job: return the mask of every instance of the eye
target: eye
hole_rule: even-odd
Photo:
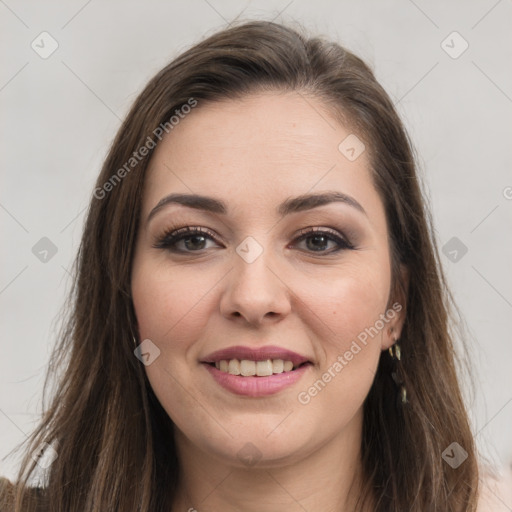
[[[153,247],[175,253],[187,253],[198,252],[208,249],[207,244],[209,240],[217,243],[214,233],[203,227],[188,226],[179,229],[167,231],[164,235],[157,240]],[[307,252],[319,253],[322,255],[335,253],[339,251],[354,248],[352,244],[335,230],[323,228],[304,228],[295,240],[293,245],[297,245],[303,242],[305,242]],[[329,243],[334,244],[334,247],[327,251]]]
[[[353,245],[336,231],[330,229],[320,228],[306,228],[301,230],[301,234],[295,241],[296,243],[306,241],[306,245],[308,252],[314,252],[324,254],[331,254],[346,249],[354,249]],[[326,251],[327,245],[329,242],[333,243],[339,247],[333,249],[335,250]]]
[[[212,232],[205,228],[188,226],[173,231],[173,230],[166,232],[153,246],[153,247],[167,250],[176,253],[197,252],[205,249],[206,240],[216,240]],[[184,242],[183,247],[184,245],[185,249],[177,247],[182,242]]]

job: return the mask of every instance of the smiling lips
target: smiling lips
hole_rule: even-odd
[[[309,362],[307,358],[296,353],[276,346],[267,346],[256,349],[242,346],[235,346],[229,348],[220,350],[213,353],[206,357],[202,362],[212,364],[220,371],[234,375],[251,376],[269,376],[273,374],[278,374],[296,369],[303,364]]]
[[[253,397],[269,395],[277,392],[291,385],[298,380],[311,364],[308,359],[294,352],[275,346],[269,346],[256,349],[240,346],[236,346],[214,352],[201,361],[217,382],[223,387],[234,393]]]

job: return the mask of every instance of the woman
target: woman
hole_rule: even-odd
[[[476,511],[478,492],[477,456],[456,372],[449,319],[451,305],[407,135],[389,97],[360,59],[333,42],[308,38],[280,24],[250,21],[221,31],[188,50],[157,74],[140,94],[119,131],[96,183],[77,260],[72,312],[55,355],[52,371],[62,362],[66,369],[53,401],[32,439],[18,479],[15,510],[88,511],[234,510],[467,511]],[[38,493],[23,486],[40,466],[48,466],[47,479]]]

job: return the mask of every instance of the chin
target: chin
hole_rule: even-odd
[[[268,423],[255,425],[248,429],[245,424],[239,425],[237,433],[233,432],[233,438],[226,435],[221,439],[212,439],[211,433],[197,433],[197,439],[191,441],[224,464],[232,465],[241,468],[251,468],[255,467],[260,469],[291,465],[314,451],[315,446],[310,445],[313,434],[309,435],[302,430],[293,435],[288,431],[280,432],[276,430],[272,431],[278,423],[274,422],[273,427],[268,429]]]

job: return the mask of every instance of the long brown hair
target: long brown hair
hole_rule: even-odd
[[[389,355],[382,352],[374,383],[364,405],[362,456],[366,484],[360,496],[372,496],[377,511],[476,511],[478,475],[476,452],[459,383],[450,323],[451,297],[446,286],[427,207],[418,180],[412,147],[392,102],[364,61],[339,45],[320,38],[307,38],[298,30],[268,21],[242,22],[216,33],[188,50],[160,71],[140,93],[116,136],[96,183],[74,269],[76,277],[71,294],[71,307],[53,355],[47,379],[58,374],[57,385],[43,419],[31,437],[18,476],[16,511],[34,510],[36,500],[43,509],[54,512],[131,511],[170,510],[180,474],[173,438],[173,423],[156,399],[139,360],[133,354],[133,336],[137,334],[130,288],[132,259],[140,214],[143,183],[153,148],[159,141],[158,126],[172,131],[171,117],[184,106],[240,97],[258,90],[294,91],[320,99],[335,116],[356,128],[370,151],[373,179],[386,209],[394,289],[401,287],[400,264],[409,269],[407,312],[400,342],[403,355],[401,363],[409,403],[398,408]],[[53,445],[58,455],[47,471],[42,496],[32,499],[27,487],[39,468],[30,456],[43,441]],[[468,458],[455,470],[441,455],[455,441],[468,453]],[[143,145],[150,149],[141,156]]]

